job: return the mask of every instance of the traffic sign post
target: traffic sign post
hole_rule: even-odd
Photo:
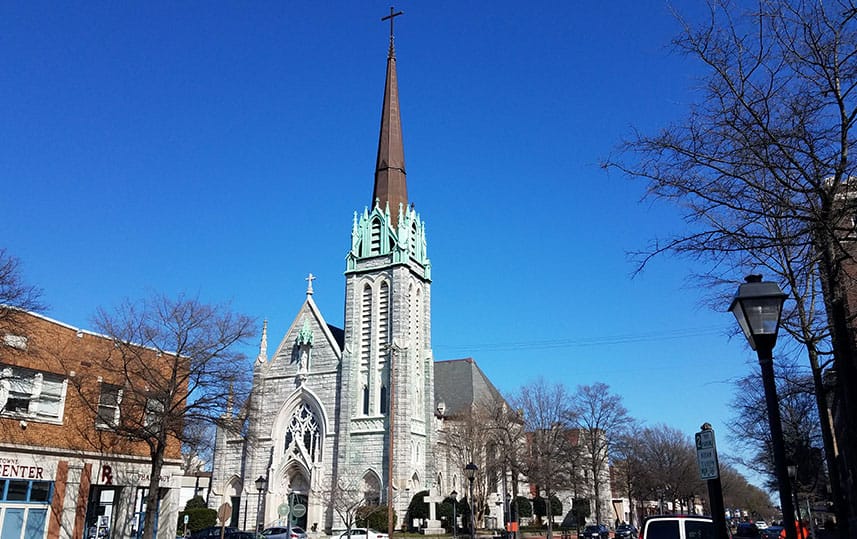
[[[713,430],[704,430],[695,434],[695,438],[697,451],[697,455],[701,479],[706,480],[710,480],[719,478],[719,467]]]
[[[725,517],[725,510],[722,491],[714,432],[710,424],[706,422],[702,426],[701,431],[696,433],[695,438],[700,475],[701,479],[706,480],[708,489],[712,516],[714,522],[717,539],[729,539]]]

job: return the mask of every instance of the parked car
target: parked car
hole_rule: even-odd
[[[353,539],[388,539],[388,534],[379,532],[373,529],[359,528],[352,528],[350,537]],[[348,532],[343,532],[339,537],[339,539],[348,539]]]
[[[760,532],[758,528],[755,523],[751,522],[742,522],[737,524],[736,530],[734,536],[734,537],[739,538],[756,538],[760,537]]]
[[[757,520],[755,523],[757,527],[759,530],[763,530],[767,528],[768,524],[763,520]]]
[[[265,529],[261,533],[263,539],[308,539],[307,533],[300,527],[296,526],[292,526],[290,535],[287,527],[273,527]]]
[[[588,525],[581,531],[577,534],[579,539],[610,539],[610,534],[609,530],[604,524],[598,524],[596,525]]]
[[[212,527],[204,528],[195,532],[190,535],[190,539],[221,539],[221,530],[223,533],[223,539],[255,539],[254,533],[241,531],[234,527],[227,527],[223,528],[219,526],[214,526]]]
[[[641,529],[640,539],[713,539],[717,536],[713,520],[709,517],[697,516],[686,516],[666,515],[664,516],[654,516],[646,518],[643,523]]]
[[[627,524],[621,524],[616,527],[614,534],[615,539],[637,539],[638,534],[638,530],[633,525]]]
[[[780,539],[780,537],[784,536],[784,527],[777,525],[771,525],[762,530],[760,537],[764,539]]]

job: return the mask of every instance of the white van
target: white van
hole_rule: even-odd
[[[712,518],[700,516],[689,516],[668,515],[648,517],[641,527],[641,539],[717,539],[715,528]]]

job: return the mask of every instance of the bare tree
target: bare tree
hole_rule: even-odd
[[[173,299],[158,295],[137,303],[126,302],[113,312],[99,310],[96,316],[96,327],[115,342],[113,349],[92,372],[79,372],[69,379],[85,404],[103,422],[110,432],[129,440],[143,442],[148,446],[151,459],[150,480],[146,501],[145,536],[153,539],[161,471],[169,448],[182,441],[196,439],[192,426],[219,422],[227,405],[227,394],[249,395],[250,388],[249,369],[241,368],[243,356],[235,348],[252,335],[252,319],[232,313],[226,306],[211,306],[183,296]],[[96,377],[121,389],[121,397],[115,401],[120,416],[107,418],[99,413],[101,396],[92,388],[97,386]]]
[[[523,468],[522,457],[526,435],[524,420],[518,412],[504,402],[498,405],[492,406],[485,410],[483,415],[487,420],[484,427],[491,433],[491,438],[497,449],[498,462],[502,470],[502,485],[504,502],[514,505],[514,507],[508,507],[510,518],[519,514],[517,506],[518,493],[518,480]]]
[[[681,431],[663,424],[642,429],[638,434],[635,450],[635,460],[642,462],[645,469],[641,482],[642,489],[653,498],[670,502],[680,502],[705,493],[707,488],[700,478],[695,449],[688,436]]]
[[[777,384],[787,460],[799,465],[800,475],[796,486],[806,493],[811,493],[819,499],[826,499],[828,485],[822,460],[822,443],[821,427],[815,400],[812,381],[805,371],[790,363],[784,362],[777,366]],[[739,462],[768,477],[766,486],[773,491],[776,487],[776,480],[772,458],[771,440],[765,410],[765,399],[763,390],[758,383],[758,373],[754,373],[735,381],[736,392],[732,402],[735,417],[728,427],[736,445],[745,449],[753,457]]]
[[[494,447],[494,435],[490,429],[486,428],[486,424],[491,421],[490,411],[499,404],[490,400],[486,402],[476,402],[469,408],[450,418],[446,425],[446,436],[448,460],[455,468],[462,470],[471,462],[477,465],[477,471],[473,483],[473,500],[467,495],[471,509],[471,516],[475,523],[481,522],[485,515],[488,481],[491,471],[497,469],[492,465],[495,458],[492,448]]]
[[[643,255],[641,268],[651,256],[665,252],[679,253],[710,263],[704,275],[712,284],[728,284],[731,292],[736,274],[758,267],[787,286],[794,304],[787,315],[786,330],[805,347],[812,367],[818,411],[823,417],[827,410],[822,381],[824,346],[831,342],[837,379],[837,441],[843,461],[836,460],[832,435],[823,418],[825,446],[843,538],[849,536],[848,521],[857,515],[857,368],[857,331],[854,323],[856,303],[850,301],[856,277],[852,243],[856,227],[852,217],[857,202],[855,164],[850,158],[857,114],[857,7],[852,0],[761,0],[756,11],[748,14],[726,0],[711,0],[708,22],[697,26],[681,20],[685,31],[674,41],[679,51],[701,62],[707,71],[698,90],[700,98],[684,122],[669,126],[654,136],[639,134],[624,147],[639,159],[606,163],[648,181],[649,195],[675,202],[683,209],[690,230],[657,243]]]
[[[530,482],[536,485],[539,491],[543,491],[546,502],[547,524],[547,538],[552,537],[553,521],[550,500],[552,495],[567,484],[568,457],[573,451],[571,440],[571,421],[573,414],[569,407],[570,395],[562,384],[550,384],[541,378],[520,388],[519,393],[512,398],[512,405],[519,413],[524,425],[527,439],[521,460],[523,470]]]
[[[621,438],[633,421],[622,404],[620,396],[609,393],[609,385],[599,382],[592,385],[579,385],[572,399],[573,403],[568,418],[571,423],[580,433],[580,442],[583,449],[582,455],[587,469],[595,501],[596,515],[596,523],[602,523],[602,506],[600,493],[605,486],[609,487],[609,466],[613,441]]]
[[[649,478],[649,468],[644,456],[645,443],[641,437],[642,427],[636,426],[628,429],[626,433],[616,439],[613,445],[613,464],[615,485],[613,489],[616,493],[623,492],[627,495],[631,508],[631,523],[639,524],[644,514],[642,503],[649,491],[647,482]]]
[[[376,491],[368,491],[361,481],[340,478],[330,489],[321,492],[321,496],[325,504],[335,512],[346,529],[346,533],[349,538],[359,518],[366,518],[373,512],[386,510],[386,505],[379,505],[380,493]]]
[[[20,261],[7,253],[6,249],[0,247],[0,339],[7,334],[17,335],[20,331],[19,327],[20,321],[17,313],[21,311],[35,311],[44,309],[41,299],[42,290],[25,282],[21,275]]]
[[[728,463],[720,462],[720,473],[724,502],[727,507],[739,507],[746,508],[750,513],[764,516],[769,519],[778,513],[778,509],[774,508],[769,495],[761,489],[749,483],[746,478]]]

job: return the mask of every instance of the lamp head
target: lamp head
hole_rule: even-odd
[[[788,297],[775,282],[762,282],[760,275],[748,275],[745,282],[739,286],[738,291],[731,304],[729,309],[736,318],[752,349],[772,347],[776,341],[784,301]]]
[[[478,468],[476,464],[471,462],[464,467],[465,476],[472,482],[474,479]]]
[[[261,491],[265,489],[267,482],[266,478],[263,476],[259,476],[255,482],[254,482],[256,487],[258,491]]]

